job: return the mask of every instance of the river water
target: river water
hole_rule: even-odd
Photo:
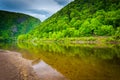
[[[42,80],[120,80],[120,44],[72,44],[54,43],[44,43],[34,44],[36,43],[31,44],[23,43],[0,43],[0,49],[4,50],[8,50],[17,52],[21,53],[22,57],[24,58],[32,61],[33,68],[34,70],[41,79]]]

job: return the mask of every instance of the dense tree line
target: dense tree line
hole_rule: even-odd
[[[32,17],[33,16],[24,15],[26,14],[16,13],[5,11],[0,11],[0,40],[6,40],[15,38],[19,35],[21,34],[25,34],[32,29],[38,25],[39,25],[40,21],[40,20],[37,19]]]
[[[35,29],[29,33],[30,34],[20,36],[19,39],[23,39],[21,38],[28,39],[33,39],[50,38],[54,38],[58,39],[59,38],[72,37],[76,37],[93,36],[117,36],[114,38],[119,39],[120,39],[120,1],[118,0],[75,0],[53,15],[42,23]]]

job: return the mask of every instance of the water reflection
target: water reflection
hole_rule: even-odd
[[[41,74],[43,71],[44,70],[48,70],[48,72],[50,68],[51,71],[50,72],[53,72],[54,76],[59,72],[67,78],[71,80],[120,80],[120,75],[119,77],[120,71],[120,45],[112,44],[74,44],[50,43],[40,43],[35,45],[31,44],[23,43],[19,43],[16,45],[17,47],[14,49],[22,53],[23,57],[30,60],[33,60],[34,63],[33,64],[37,66],[35,67],[34,65],[34,67],[39,75],[41,76],[42,75],[47,76],[47,72],[46,74]],[[56,70],[54,75],[54,70],[54,69],[58,70],[57,71]],[[61,79],[61,76],[58,77]],[[18,49],[15,49],[17,48],[18,46]],[[53,76],[52,74],[51,77]],[[12,50],[14,50],[13,48]],[[58,78],[57,80],[59,80]]]
[[[33,66],[34,69],[36,73],[37,73],[41,80],[67,80],[63,75],[58,72],[49,65],[47,64],[42,60],[40,62],[34,65]]]

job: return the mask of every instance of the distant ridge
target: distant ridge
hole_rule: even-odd
[[[38,19],[33,17],[26,14],[19,13],[15,12],[12,12],[0,10],[0,40],[7,40],[16,38],[17,36],[21,34],[25,34],[29,32],[30,30],[34,28],[38,25],[39,25],[41,21]]]

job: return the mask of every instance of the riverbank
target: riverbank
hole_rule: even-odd
[[[22,58],[20,54],[16,52],[13,52],[0,50],[0,80],[39,80],[39,79],[35,72],[34,72],[30,61],[27,60]]]
[[[110,36],[98,36],[94,37],[80,37],[76,38],[78,37],[74,38],[58,38],[60,39],[52,38],[37,38],[22,40],[22,41],[18,39],[18,42],[25,42],[29,43],[27,42],[39,44],[40,43],[51,43],[56,42],[61,43],[65,43],[72,44],[70,43],[79,44],[89,43],[100,44],[111,43],[116,44],[120,44],[120,39],[116,39]]]

